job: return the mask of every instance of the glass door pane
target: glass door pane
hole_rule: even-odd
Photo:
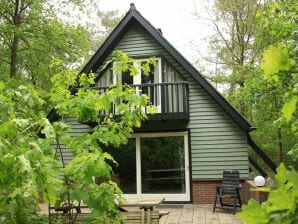
[[[119,165],[111,164],[111,165],[113,169],[113,173],[112,180],[117,183],[124,194],[136,194],[137,190],[136,189],[136,140],[132,138],[128,139],[128,143],[126,145],[122,145],[120,148],[106,147],[105,150],[106,151],[111,154],[118,164]]]
[[[142,193],[158,194],[161,193],[171,194],[180,193],[186,193],[185,180],[184,136],[175,136],[173,137],[167,137],[141,138],[141,164],[142,186]]]

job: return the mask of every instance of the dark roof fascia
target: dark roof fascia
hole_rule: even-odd
[[[114,29],[101,46],[91,58],[83,68],[79,74],[84,73],[95,72],[101,64],[111,51],[114,46],[123,35],[124,35],[125,31],[133,21],[133,16],[130,12],[132,11],[130,10],[119,23]]]
[[[109,36],[99,49],[85,66],[80,73],[87,73],[98,68],[96,68],[96,63],[98,67],[108,55],[116,44],[124,34],[126,30],[133,21],[137,21],[152,37],[154,39],[180,64],[195,80],[229,115],[243,130],[247,131],[251,131],[251,126],[235,109],[205,78],[200,74],[198,70],[173,47],[149,22],[135,9],[130,9],[128,12],[118,25]]]

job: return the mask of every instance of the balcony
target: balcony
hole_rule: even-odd
[[[135,88],[137,94],[146,94],[148,97],[148,106],[151,105],[155,106],[157,109],[157,113],[148,115],[149,121],[156,120],[165,120],[188,121],[189,117],[189,113],[188,94],[189,94],[187,82],[172,82],[170,83],[159,83],[132,85],[133,88]],[[115,106],[112,106],[112,109],[109,111],[104,111],[100,114],[103,116],[107,115],[111,113],[117,115]],[[97,87],[97,89],[103,92],[108,91],[108,87]],[[145,109],[145,113],[147,113],[147,106]]]

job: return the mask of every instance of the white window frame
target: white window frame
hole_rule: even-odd
[[[157,61],[157,65],[154,68],[154,77],[157,73],[158,78],[157,76],[158,83],[162,83],[162,72],[161,59],[160,57],[153,59]],[[133,76],[133,85],[138,85],[142,84],[141,81],[141,68],[139,68],[138,73],[138,74]],[[158,97],[158,105],[155,105],[157,108],[158,113],[161,113],[161,86],[158,86],[158,90],[157,90],[159,94]],[[117,79],[117,75],[113,70],[113,84],[116,85],[117,85],[118,77]],[[142,62],[147,60],[150,58],[143,58],[139,59],[136,59],[135,62]],[[141,90],[137,89],[136,88],[136,93],[139,94],[141,93]],[[120,77],[122,78],[121,75]],[[155,77],[154,78],[155,80]],[[122,80],[121,81],[122,83]]]

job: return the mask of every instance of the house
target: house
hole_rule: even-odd
[[[222,178],[222,170],[240,170],[240,176],[243,181],[248,179],[250,162],[262,173],[263,171],[248,155],[249,144],[265,160],[274,165],[250,138],[249,133],[253,128],[229,103],[163,36],[160,30],[154,28],[136,9],[132,3],[130,9],[110,35],[82,70],[83,74],[91,72],[96,74],[96,86],[101,87],[107,87],[117,79],[111,69],[101,70],[114,50],[120,50],[141,61],[153,56],[156,58],[156,66],[152,68],[149,76],[144,76],[141,70],[137,76],[122,75],[122,83],[133,85],[140,91],[147,94],[151,103],[157,107],[158,113],[151,115],[141,128],[136,129],[128,144],[123,146],[121,150],[107,149],[114,157],[120,166],[114,169],[116,180],[127,197],[138,195],[144,196],[163,195],[168,202],[212,203],[214,199],[215,186],[219,184]],[[72,125],[73,134],[90,131],[89,125],[81,124],[70,117],[67,121]],[[71,158],[70,154],[65,152],[65,160]]]

